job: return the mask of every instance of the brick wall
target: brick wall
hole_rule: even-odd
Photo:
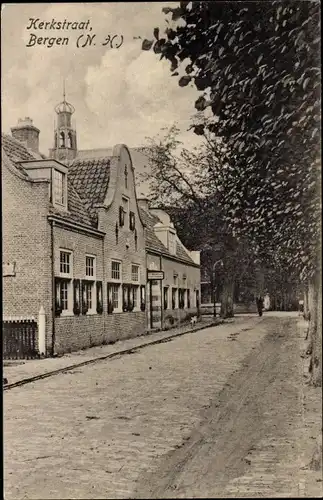
[[[139,336],[145,332],[145,312],[140,312],[118,313],[108,314],[105,312],[101,315],[61,317],[55,319],[56,331],[56,336],[55,351],[60,354],[93,346],[117,341],[118,340]]]
[[[140,276],[138,285],[146,285],[146,260],[155,262],[158,269],[160,264],[160,257],[152,255],[146,256],[144,228],[140,219],[135,193],[134,174],[127,148],[123,146],[119,146],[114,149],[114,156],[111,162],[110,173],[110,181],[106,201],[107,208],[99,208],[99,217],[98,228],[107,234],[103,239],[55,224],[53,230],[55,276],[59,276],[59,255],[60,249],[70,250],[73,255],[73,272],[71,278],[83,280],[85,276],[85,255],[90,254],[96,256],[96,280],[103,281],[103,314],[91,314],[76,316],[72,314],[55,318],[55,353],[61,353],[143,334],[148,326],[147,316],[148,304],[145,312],[138,311],[107,314],[107,282],[111,281],[111,261],[115,259],[122,262],[122,283],[131,283],[131,264],[140,265]],[[49,204],[49,183],[29,183],[19,178],[5,167],[3,173],[3,262],[16,262],[17,276],[4,278],[4,315],[37,316],[41,305],[45,308],[47,354],[49,354],[52,343],[52,291],[51,230],[47,219]],[[161,263],[166,275],[162,286],[172,285],[174,269],[179,274],[179,287],[191,289],[191,309],[194,313],[195,300],[194,287],[199,287],[199,269],[164,258]],[[119,227],[119,209],[124,195],[128,198],[129,204],[124,226],[120,227],[116,239],[116,222]],[[134,211],[137,241],[135,241],[135,232],[129,229],[129,211]],[[189,311],[185,309],[176,311],[177,316],[182,318]],[[186,287],[182,281],[183,272],[187,274]],[[128,172],[125,177],[125,166]]]
[[[162,317],[162,327],[166,326],[169,322],[164,319],[170,316],[176,319],[176,321],[181,321],[189,314],[197,314],[196,301],[196,290],[200,291],[200,269],[196,267],[176,261],[172,259],[159,256],[148,252],[147,257],[147,268],[157,269],[161,268],[164,272],[164,279],[161,284],[162,288],[162,306],[159,313]],[[190,308],[187,307],[187,297],[185,297],[185,305],[184,309],[178,309],[178,288],[190,289]],[[147,286],[147,307],[148,325],[150,325],[150,307],[149,286]],[[164,287],[168,287],[168,307],[165,311],[163,304],[164,292]],[[176,308],[172,310],[172,288],[176,288]],[[176,285],[174,282],[174,274],[177,274]],[[185,274],[186,280],[182,279]]]
[[[73,252],[73,278],[80,279],[85,279],[85,254],[95,255],[97,264],[96,279],[103,282],[103,314],[61,316],[55,319],[55,352],[60,353],[140,335],[146,331],[146,313],[139,311],[107,314],[107,284],[111,279],[111,260],[118,260],[122,262],[122,283],[131,283],[131,265],[136,264],[140,266],[140,280],[138,284],[146,284],[146,259],[144,229],[140,220],[135,196],[134,177],[129,156],[126,148],[121,146],[118,151],[118,156],[112,159],[110,169],[110,179],[106,202],[109,208],[100,208],[98,226],[101,231],[105,232],[106,236],[102,239],[61,228],[56,228],[54,237],[56,257],[56,274],[59,274],[59,249],[64,248]],[[129,200],[129,209],[125,221],[125,225],[118,230],[118,242],[116,238],[116,222],[119,226],[119,207],[122,203],[122,196],[126,196]],[[137,246],[135,242],[134,232],[129,229],[129,210],[135,213],[135,223],[137,234]],[[127,187],[125,183],[125,165],[127,169]]]
[[[48,198],[49,186],[47,182],[35,183],[26,181],[15,175],[3,162],[2,169],[2,180],[3,186],[2,190],[3,262],[16,263],[16,277],[3,277],[3,315],[26,316],[33,316],[37,318],[40,307],[44,307],[47,313],[51,308],[51,276],[50,253],[50,226],[47,220],[49,197]],[[51,327],[51,316],[47,315],[47,332]]]

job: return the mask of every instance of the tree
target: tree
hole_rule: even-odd
[[[194,125],[194,132],[202,136],[207,132],[212,134],[223,139],[230,160],[221,179],[222,189],[220,199],[228,226],[236,236],[245,235],[252,240],[259,255],[272,254],[278,265],[287,270],[297,270],[302,280],[313,284],[317,291],[319,284],[316,278],[319,269],[320,197],[320,156],[318,147],[320,107],[320,66],[318,62],[320,35],[320,3],[312,1],[289,1],[255,2],[180,2],[178,7],[164,9],[167,26],[161,38],[159,29],[154,30],[155,41],[150,45],[154,51],[171,62],[172,75],[179,78],[179,86],[193,84],[203,93],[194,104],[200,115]],[[213,116],[198,120],[210,108]],[[170,23],[181,20],[180,24],[173,28]],[[141,48],[148,49],[146,40]],[[315,306],[312,317],[317,316]],[[315,336],[315,323],[311,327]]]
[[[246,248],[246,239],[236,240],[223,215],[222,205],[218,201],[219,196],[217,172],[223,167],[222,148],[221,143],[210,146],[208,142],[191,151],[184,149],[178,138],[179,129],[173,125],[162,137],[150,138],[147,147],[141,149],[148,161],[148,171],[141,176],[143,181],[149,181],[150,198],[154,205],[167,211],[174,222],[180,238],[186,247],[193,250],[201,249],[201,264],[209,279],[214,292],[216,285],[221,287],[221,317],[228,317],[233,316],[233,303],[234,285],[237,276],[241,274],[249,265],[254,256],[251,248]],[[222,267],[215,267],[215,263],[222,261]]]

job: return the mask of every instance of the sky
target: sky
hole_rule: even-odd
[[[171,77],[169,62],[162,60],[151,51],[141,51],[141,41],[136,36],[151,39],[154,28],[158,26],[162,29],[165,25],[165,16],[161,11],[168,3],[120,2],[108,3],[85,3],[41,4],[35,3],[2,5],[1,57],[2,69],[2,131],[10,134],[10,127],[15,126],[19,118],[30,117],[40,130],[40,151],[46,154],[53,145],[53,135],[56,105],[62,100],[64,79],[66,88],[66,100],[73,104],[76,110],[73,116],[76,126],[79,149],[106,148],[122,142],[131,148],[145,145],[147,137],[156,137],[161,129],[177,123],[181,131],[181,139],[188,148],[197,144],[200,139],[188,130],[191,116],[195,113],[194,102],[199,94],[193,86],[178,87],[178,77]],[[88,30],[60,30],[27,28],[31,23],[30,18],[48,21],[89,22]],[[31,34],[41,37],[69,37],[68,45],[54,45],[50,48],[46,45],[38,43],[29,47]],[[95,36],[95,45],[76,48],[76,41],[81,34],[85,35],[79,42],[84,44],[87,34]],[[102,45],[109,36],[119,35],[114,41],[119,44],[123,34],[123,43],[119,49]],[[172,2],[172,7],[176,6],[178,2]]]

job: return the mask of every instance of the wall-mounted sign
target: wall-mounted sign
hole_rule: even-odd
[[[147,280],[163,280],[164,278],[164,271],[156,270],[147,270]]]
[[[12,262],[14,263],[4,263],[2,264],[3,268],[3,277],[12,276],[16,276],[16,262]]]

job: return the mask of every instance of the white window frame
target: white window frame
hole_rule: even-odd
[[[96,256],[91,254],[86,254],[85,257],[85,274],[86,278],[89,278],[94,280],[95,282],[96,278]],[[88,269],[87,263],[87,259],[93,259],[93,273],[92,275],[87,273]]]
[[[122,279],[122,261],[117,260],[115,259],[111,259],[110,272],[109,282],[116,283],[121,283]],[[113,277],[113,272],[114,272],[112,268],[114,263],[119,264],[119,278],[117,278]]]
[[[58,269],[59,271],[57,276],[61,278],[67,278],[66,285],[67,283],[67,301],[68,309],[62,309],[61,316],[68,316],[73,315],[73,284],[72,280],[73,276],[73,253],[71,250],[63,248],[59,248],[58,257],[59,255]],[[69,255],[69,273],[61,272],[61,254],[63,253]],[[60,285],[62,288],[64,281]]]
[[[88,308],[87,313],[85,314],[90,315],[97,314],[96,308],[97,304],[96,297],[96,285],[95,281],[89,280],[87,281],[86,279],[86,286],[87,288],[86,293],[86,297],[88,292],[87,290],[90,289],[91,291],[91,308]]]
[[[113,288],[115,287],[117,288],[118,306],[118,307],[113,307],[113,313],[117,313],[122,312],[122,287],[121,282],[113,281],[111,283],[110,281],[111,293],[112,302],[113,306],[114,306],[113,301]]]
[[[131,282],[140,284],[139,283],[140,281],[140,265],[138,264],[132,263],[131,266]],[[137,277],[135,280],[134,276],[135,276],[133,272],[133,268],[137,268]]]
[[[139,283],[134,285],[133,286],[133,294],[134,304],[135,304],[135,299],[136,299],[136,305],[135,305],[134,306],[133,311],[139,311],[140,309],[140,298],[141,300],[140,293],[140,287]]]
[[[59,248],[59,277],[72,278],[73,276],[73,252],[70,250],[63,248]],[[61,271],[61,254],[63,253],[68,254],[69,256],[69,272],[66,273],[66,272]]]
[[[66,205],[66,173],[62,172],[61,171],[57,169],[53,169],[52,192],[52,194],[53,204],[61,207],[65,207]],[[59,192],[59,199],[57,199],[57,192]]]
[[[62,310],[62,314],[63,312],[65,313],[69,311],[69,283],[67,280],[63,280],[60,284],[61,302]],[[64,286],[66,286],[66,297],[64,300],[62,297],[62,291]],[[67,303],[67,307],[65,308],[63,308],[63,306],[65,299]]]

